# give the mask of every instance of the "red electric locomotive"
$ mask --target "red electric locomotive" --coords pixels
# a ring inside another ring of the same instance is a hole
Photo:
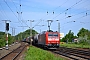
[[[53,32],[45,31],[41,33],[38,35],[38,44],[43,46],[47,48],[58,48],[60,44],[60,36],[59,32]]]

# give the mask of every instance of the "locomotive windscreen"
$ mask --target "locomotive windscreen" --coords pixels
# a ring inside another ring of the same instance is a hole
[[[49,38],[51,36],[58,37],[58,34],[56,33],[52,34],[48,34]]]
[[[54,35],[52,34],[48,34],[49,37]]]
[[[53,36],[58,37],[58,34],[53,34]]]

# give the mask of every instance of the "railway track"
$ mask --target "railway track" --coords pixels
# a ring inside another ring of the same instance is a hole
[[[26,44],[22,42],[21,45],[20,47],[19,45],[19,47],[8,54],[2,57],[0,60],[15,60],[17,57],[18,59],[18,57],[22,51],[23,51],[26,46]]]
[[[61,47],[55,51],[52,51],[53,53],[61,55],[69,58],[69,59],[76,60],[90,60],[90,49],[86,50],[84,50],[74,49],[70,48]]]

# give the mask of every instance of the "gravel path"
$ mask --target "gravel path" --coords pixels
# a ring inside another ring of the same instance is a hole
[[[17,48],[22,44],[20,43],[16,43],[12,44],[11,47],[10,45],[8,50],[4,49],[6,48],[0,49],[0,58],[6,55],[12,51]]]

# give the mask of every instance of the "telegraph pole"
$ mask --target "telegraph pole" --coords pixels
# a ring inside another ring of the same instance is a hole
[[[29,27],[27,26],[19,26],[17,27],[22,27],[22,28],[24,31],[24,27]],[[24,36],[21,34],[21,39],[24,39],[22,37]]]
[[[11,27],[12,29],[12,36],[15,36],[15,29],[17,28]]]
[[[58,22],[58,31],[60,34],[60,24],[59,20],[55,20]]]
[[[14,37],[15,35],[15,27],[14,29]]]
[[[32,37],[32,22],[34,22],[34,20],[27,20],[30,21],[30,28],[29,26],[30,30],[30,36]],[[30,43],[32,46],[32,38],[30,39]]]
[[[12,27],[11,26],[12,30],[12,37],[14,34],[14,28]]]
[[[8,21],[11,22],[10,20],[3,20],[1,21],[5,21],[5,28],[6,40],[6,50],[10,49],[8,47],[8,35],[9,27],[9,23],[7,23]]]
[[[60,22],[58,22],[58,31],[60,34]]]
[[[32,22],[34,22],[34,20],[27,20],[30,21],[30,28],[29,26],[30,30],[30,36],[32,36]]]

